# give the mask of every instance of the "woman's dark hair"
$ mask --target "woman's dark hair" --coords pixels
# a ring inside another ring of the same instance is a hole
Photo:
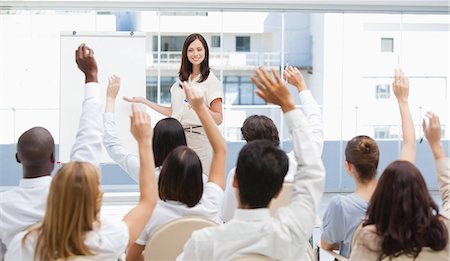
[[[179,78],[181,82],[188,81],[189,76],[192,72],[193,68],[192,64],[189,60],[187,54],[188,48],[191,43],[197,39],[201,42],[205,50],[205,56],[200,66],[201,77],[199,83],[205,81],[208,77],[210,72],[209,61],[209,49],[206,41],[203,36],[197,33],[193,33],[187,37],[184,43],[182,51],[182,56],[180,68],[179,73]]]
[[[201,198],[203,193],[202,168],[201,161],[195,152],[186,146],[179,146],[170,152],[167,156],[162,166],[158,182],[159,194],[160,200],[171,200],[183,203],[190,207],[197,205]]]
[[[271,119],[263,115],[253,115],[245,119],[243,126],[241,128],[242,135],[244,139],[248,142],[255,140],[262,139],[272,141],[278,147],[280,142],[279,140],[279,136],[277,128]]]
[[[378,235],[382,236],[381,254],[380,259],[387,257],[396,257],[401,255],[405,255],[416,258],[421,251],[423,247],[429,247],[435,251],[443,250],[446,246],[448,241],[447,229],[444,223],[440,220],[439,209],[429,193],[425,182],[419,170],[411,163],[407,161],[395,161],[386,167],[371,198],[367,214],[367,220],[363,221],[363,226],[374,224]]]
[[[372,179],[376,176],[377,169],[379,161],[379,150],[377,144],[373,139],[369,137],[364,135],[360,135],[353,138],[349,141],[346,146],[345,153],[346,161],[354,165],[357,171],[359,181],[364,182],[370,181]]]
[[[184,130],[181,124],[178,120],[169,117],[161,120],[156,124],[154,128],[153,143],[153,148],[154,154],[155,166],[158,167],[162,166],[163,162],[168,154],[174,149],[179,146],[183,145],[187,145],[185,134]]]

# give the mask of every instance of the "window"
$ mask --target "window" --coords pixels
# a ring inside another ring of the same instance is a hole
[[[376,99],[389,99],[390,97],[390,85],[388,84],[377,84],[376,87]]]
[[[208,16],[208,12],[194,11],[161,11],[160,14],[162,16]]]
[[[390,138],[390,127],[388,126],[381,126],[377,127],[374,127],[374,138],[377,139],[386,139]]]
[[[394,39],[392,38],[381,38],[381,52],[394,52]]]
[[[250,52],[250,36],[236,36],[236,51],[239,52]]]
[[[211,36],[211,47],[214,48],[220,48],[221,46],[221,40],[220,36],[213,36],[215,35]]]
[[[186,38],[186,36],[161,36],[161,51],[164,52],[181,52],[183,47],[184,42]],[[158,48],[158,36],[153,36],[153,51],[157,52]]]
[[[260,98],[255,92],[255,85],[251,81],[249,76],[225,76],[223,82],[225,93],[225,103],[235,105],[261,105],[266,104],[265,101]]]

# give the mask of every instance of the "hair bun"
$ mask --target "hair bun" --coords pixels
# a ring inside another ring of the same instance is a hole
[[[361,151],[361,152],[366,153],[370,153],[371,151],[372,144],[367,140],[362,140],[360,144],[359,143],[359,147]]]

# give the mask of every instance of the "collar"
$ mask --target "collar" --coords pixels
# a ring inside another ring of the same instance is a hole
[[[19,187],[26,188],[40,187],[45,186],[49,186],[50,182],[51,184],[52,177],[50,176],[42,176],[44,177],[32,178],[22,178],[19,183]]]
[[[267,208],[247,209],[238,209],[240,208],[236,209],[234,214],[233,219],[237,220],[246,221],[254,221],[263,220],[271,217],[270,214],[269,209]]]

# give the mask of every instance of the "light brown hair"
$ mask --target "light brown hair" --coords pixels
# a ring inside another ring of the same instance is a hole
[[[99,186],[99,171],[94,165],[84,162],[71,162],[61,167],[53,179],[50,187],[45,215],[41,225],[30,230],[24,237],[23,243],[31,233],[37,233],[37,237],[35,251],[35,258],[42,260],[53,260],[78,255],[95,255],[84,243],[86,233],[93,230],[94,224],[99,221],[98,216],[101,204],[102,196]]]

